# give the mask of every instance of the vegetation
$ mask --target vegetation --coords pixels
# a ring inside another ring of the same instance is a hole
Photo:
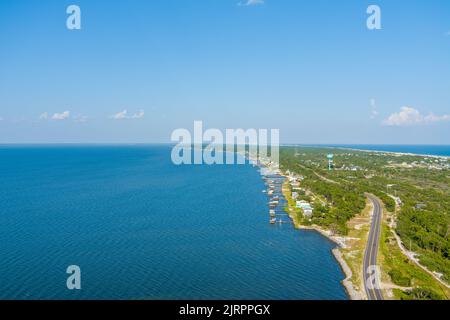
[[[401,270],[395,269],[393,269],[388,272],[388,273],[392,280],[394,284],[404,287],[409,287],[411,284],[411,280],[409,277],[405,276],[403,272]]]
[[[444,298],[438,293],[432,289],[430,288],[414,288],[414,289],[406,291],[401,296],[403,301],[404,300],[443,300]]]
[[[346,235],[348,231],[347,222],[361,212],[365,205],[365,193],[372,193],[382,200],[387,210],[394,213],[391,218],[395,220],[395,231],[400,237],[406,248],[417,253],[421,263],[431,270],[441,274],[444,281],[450,282],[450,160],[443,158],[338,149],[307,147],[283,147],[280,151],[280,167],[302,177],[301,185],[302,191],[301,198],[309,197],[314,207],[312,219],[306,219],[300,214],[303,223],[314,224],[328,228],[338,234]],[[401,287],[415,287],[401,294],[402,299],[446,298],[440,287],[428,286],[430,279],[411,271],[410,268],[403,269],[392,262],[389,276],[393,283]],[[328,170],[328,160],[326,156],[330,153],[334,154],[334,170]],[[399,252],[398,260],[402,261],[406,258]],[[396,202],[395,198],[399,201],[398,212],[396,210]]]
[[[385,224],[382,229],[380,244],[380,250],[379,254],[382,261],[383,271],[388,274],[392,282],[392,283],[400,287],[393,292],[397,299],[409,300],[417,298],[417,290],[421,290],[431,292],[434,300],[448,299],[450,296],[450,291],[436,281],[426,272],[412,262],[401,252],[391,231]],[[403,291],[399,289],[403,287]],[[425,298],[425,294],[421,299]]]

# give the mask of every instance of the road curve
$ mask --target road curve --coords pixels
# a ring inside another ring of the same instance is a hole
[[[374,277],[374,266],[377,266],[377,257],[379,245],[381,229],[382,213],[382,205],[379,199],[372,195],[367,194],[368,199],[372,202],[373,206],[373,212],[371,225],[367,244],[364,257],[363,268],[364,284],[366,293],[369,300],[383,300],[383,296],[380,288],[377,288],[377,286],[371,286],[370,283],[375,283],[369,279]],[[378,267],[377,270],[381,270]]]

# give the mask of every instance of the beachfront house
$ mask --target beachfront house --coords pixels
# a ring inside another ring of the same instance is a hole
[[[304,216],[309,218],[312,217],[313,213],[313,211],[312,207],[308,207],[310,208],[304,208],[303,211]]]
[[[293,180],[291,183],[291,187],[294,188],[296,188],[300,187],[300,183],[296,180]]]
[[[311,217],[313,213],[313,209],[310,203],[306,201],[302,200],[298,201],[296,201],[296,207],[300,209],[302,209],[303,213],[305,217]]]

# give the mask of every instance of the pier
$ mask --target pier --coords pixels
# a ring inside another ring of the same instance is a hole
[[[268,205],[269,208],[270,224],[275,225],[293,224],[289,216],[286,212],[285,209],[287,202],[282,192],[282,187],[284,182],[286,178],[276,173],[268,172],[264,170],[261,170],[261,174],[263,175],[263,179],[267,187]]]

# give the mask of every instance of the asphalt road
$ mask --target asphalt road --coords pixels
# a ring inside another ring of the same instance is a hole
[[[367,245],[365,252],[363,268],[365,290],[367,294],[369,300],[383,300],[382,291],[375,286],[371,286],[370,283],[375,283],[374,278],[375,270],[374,266],[377,266],[377,257],[379,245],[381,228],[382,214],[382,206],[380,202],[377,198],[372,195],[366,195],[373,204],[373,212],[372,221],[369,234]],[[367,280],[371,278],[373,280]]]

